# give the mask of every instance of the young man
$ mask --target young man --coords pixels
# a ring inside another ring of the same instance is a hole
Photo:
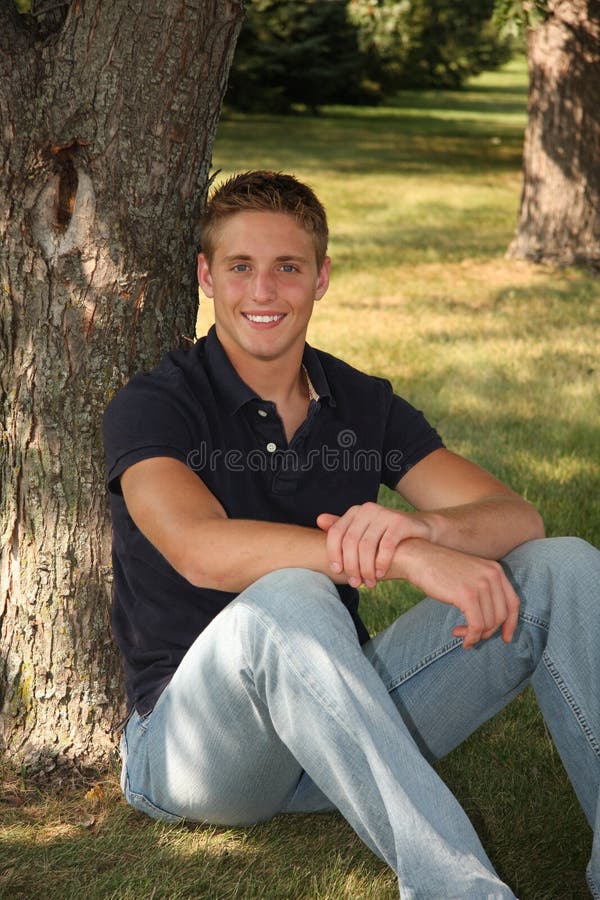
[[[383,380],[366,375],[304,343],[313,306],[327,291],[330,267],[325,211],[311,190],[288,175],[254,171],[231,178],[214,192],[204,218],[198,269],[200,287],[215,303],[215,327],[189,350],[169,353],[152,373],[136,376],[112,401],[105,414],[105,438],[114,530],[114,631],[124,657],[131,715],[122,739],[123,789],[130,804],[163,821],[187,820],[229,825],[256,823],[283,812],[338,808],[368,846],[395,869],[403,898],[506,898],[515,896],[496,874],[465,814],[429,763],[447,753],[530,682],[592,827],[600,789],[600,553],[579,539],[544,540],[541,518],[531,506],[485,471],[446,449],[432,427]],[[371,640],[359,617],[357,586],[392,578],[408,579],[430,596]],[[381,482],[396,489],[415,509],[409,514],[376,504]],[[587,875],[594,896],[600,897],[600,860],[596,849]]]

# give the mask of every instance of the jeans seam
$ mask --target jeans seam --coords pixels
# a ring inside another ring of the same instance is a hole
[[[600,744],[596,738],[581,709],[577,703],[570,689],[562,677],[559,670],[550,657],[546,649],[541,655],[547,671],[572,712],[578,724],[595,754],[600,758]]]
[[[596,900],[600,900],[600,892],[597,887],[592,877],[591,868],[591,863],[589,863],[586,868],[586,880],[592,896]]]
[[[548,620],[544,619],[537,615],[533,613],[525,612],[519,612],[519,618],[520,620],[527,623],[541,628],[547,631],[549,630],[550,624]]]
[[[409,669],[391,679],[387,688],[389,693],[429,666],[462,645],[462,638],[456,638],[434,650]],[[548,630],[549,624],[546,620],[535,614],[527,613],[520,613],[519,618],[523,621],[535,626]]]
[[[456,638],[431,652],[423,659],[409,669],[394,678],[386,686],[389,693],[405,682],[409,680],[421,671],[425,669],[435,662],[462,645],[462,638]]]

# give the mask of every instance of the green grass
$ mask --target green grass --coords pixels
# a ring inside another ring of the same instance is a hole
[[[332,234],[333,284],[317,307],[309,340],[362,368],[389,377],[400,392],[425,411],[450,446],[486,466],[539,506],[550,534],[576,533],[600,546],[600,408],[597,339],[600,316],[600,282],[582,272],[544,268],[504,259],[517,217],[526,94],[524,64],[517,60],[500,72],[482,76],[460,93],[405,93],[382,109],[326,109],[319,118],[226,115],[220,128],[213,164],[226,172],[260,166],[292,171],[312,184],[328,207]],[[284,817],[252,829],[174,828],[152,822],[123,804],[113,772],[88,795],[89,783],[75,782],[47,789],[7,779],[0,807],[0,897],[74,898],[269,898],[386,900],[398,896],[394,875],[366,849],[339,815]],[[466,808],[499,872],[522,900],[566,900],[588,896],[582,875],[591,845],[591,835],[531,696],[528,692],[441,763],[439,771]],[[368,627],[377,631],[419,598],[417,590],[387,582],[362,597]],[[208,301],[201,309],[200,331],[212,320]],[[384,502],[398,502],[386,490]]]

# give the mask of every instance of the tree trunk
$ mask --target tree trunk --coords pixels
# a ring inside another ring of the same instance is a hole
[[[48,770],[61,763],[104,765],[114,750],[113,728],[123,714],[122,670],[109,633],[110,539],[100,427],[105,404],[135,370],[152,366],[166,349],[193,335],[197,303],[195,282],[196,224],[205,197],[213,141],[242,11],[241,0],[73,0],[64,4],[33,3],[33,15],[19,16],[12,1],[0,5],[0,541],[0,696],[2,744],[13,761]]]
[[[529,104],[524,156],[524,183],[517,233],[509,251],[510,256],[544,262],[600,267],[600,0],[549,0],[547,21],[529,33],[528,56],[530,76]]]

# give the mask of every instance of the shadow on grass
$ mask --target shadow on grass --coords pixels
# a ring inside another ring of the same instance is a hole
[[[336,173],[359,174],[388,172],[421,175],[430,172],[495,172],[519,168],[526,115],[526,87],[523,62],[516,61],[513,72],[496,73],[493,84],[479,78],[461,91],[403,91],[380,107],[326,106],[319,117],[305,113],[293,116],[247,115],[224,110],[216,144],[215,166],[238,170],[253,167],[322,172],[330,167]]]
[[[128,807],[119,796],[116,775],[104,780],[101,798],[89,806],[86,788],[18,790],[4,794],[0,809],[0,896],[52,900],[165,898],[210,898],[216,900],[267,898],[274,900],[359,897],[363,900],[389,900],[398,896],[394,874],[366,849],[339,814],[285,816],[253,828],[227,829],[196,825],[170,826],[155,822]],[[584,820],[530,693],[524,694],[439,765],[440,773],[464,806],[497,869],[522,900],[566,900],[587,897],[583,873],[591,847],[591,833]]]
[[[379,900],[398,896],[394,874],[368,851],[339,814],[281,817],[264,825],[234,830],[197,825],[169,826],[158,823],[129,808],[116,792],[116,776],[104,801],[90,813],[83,797],[69,792],[37,791],[37,800],[31,796],[19,807],[1,804],[0,896],[50,900],[125,898],[213,898],[217,900],[232,898],[293,898],[341,897],[350,895]]]
[[[521,163],[523,127],[498,126],[493,122],[487,125],[477,121],[450,121],[428,114],[421,117],[380,114],[377,118],[356,114],[342,119],[330,115],[308,120],[289,120],[282,117],[254,117],[238,115],[221,123],[214,163],[215,167],[239,170],[255,167],[308,172],[314,171],[322,175],[331,169],[340,174],[392,174],[419,175],[449,172],[482,174],[486,172],[514,171]],[[281,140],[282,130],[287,134],[284,146]]]
[[[405,204],[410,204],[410,210],[398,208],[383,225],[368,222],[360,232],[348,233],[338,229],[332,242],[334,249],[334,265],[346,272],[350,270],[364,271],[364,255],[368,253],[370,269],[392,268],[396,265],[440,262],[449,263],[462,261],[465,257],[486,257],[501,254],[506,246],[506,229],[497,209],[490,203],[480,203],[469,210],[466,216],[464,208],[441,202],[413,202],[408,193]],[[366,219],[372,211],[376,215],[383,205],[383,197],[374,196],[356,207]],[[370,310],[373,302],[368,298],[348,297],[348,308]],[[397,304],[402,305],[402,299],[398,297]],[[460,231],[460,241],[456,237]]]
[[[391,101],[385,104],[384,109],[390,108],[401,110],[411,109],[426,110],[434,110],[447,109],[456,114],[466,112],[482,118],[504,116],[524,117],[528,90],[526,85],[507,88],[501,85],[479,85],[468,87],[463,91],[432,92],[406,91],[401,92]]]
[[[589,897],[584,871],[591,852],[592,834],[545,728],[532,692],[528,690],[438,766],[440,774],[459,799],[471,819],[499,873],[521,900],[577,900]]]

